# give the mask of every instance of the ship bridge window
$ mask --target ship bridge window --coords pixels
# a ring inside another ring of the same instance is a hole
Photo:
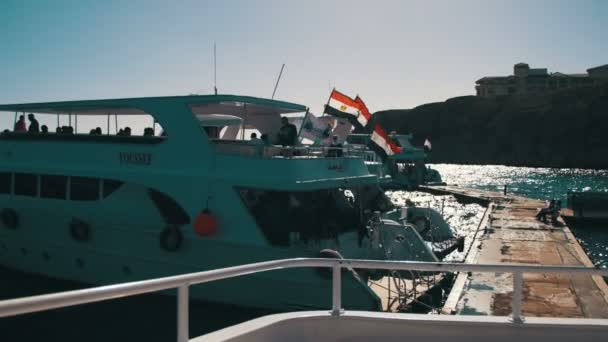
[[[70,177],[70,199],[80,201],[94,201],[99,199],[100,187],[100,183],[99,179],[95,178],[81,177]]]
[[[21,173],[15,173],[15,195],[32,196],[37,196],[38,188],[38,179],[37,175],[33,174]]]
[[[67,193],[67,183],[68,177],[64,176],[52,175],[41,175],[41,197],[45,198],[62,199],[66,199]]]
[[[0,172],[0,193],[8,194],[11,193],[12,174],[7,172]]]
[[[109,196],[119,188],[123,185],[123,182],[115,180],[108,179],[104,179],[103,182],[103,198],[105,198]]]

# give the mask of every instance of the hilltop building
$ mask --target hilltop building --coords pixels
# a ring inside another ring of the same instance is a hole
[[[514,70],[513,75],[506,76],[484,77],[476,81],[476,93],[478,97],[493,98],[499,96],[535,94],[548,93],[562,89],[583,87],[608,82],[608,64],[587,69],[587,73],[573,74],[566,74],[558,72],[549,73],[547,68],[530,68],[528,64],[524,63],[519,63],[514,65]]]

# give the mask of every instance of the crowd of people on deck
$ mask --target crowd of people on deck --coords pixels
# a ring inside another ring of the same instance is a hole
[[[29,122],[29,127],[26,121],[25,115],[20,115],[14,125],[13,132],[29,133],[36,134],[49,134],[48,125],[40,125],[32,112],[26,116]],[[55,131],[55,134],[74,135],[74,128],[71,126],[58,126]],[[127,126],[117,132],[116,136],[131,136],[131,128]],[[156,136],[153,127],[148,127],[144,129],[143,136],[147,137]],[[103,134],[101,127],[97,127],[90,130],[88,135],[93,135],[102,136]],[[10,132],[10,130],[6,129],[2,132],[6,133]],[[160,136],[165,136],[163,132]]]
[[[254,145],[263,146],[279,145],[285,147],[290,147],[298,145],[298,134],[296,126],[289,122],[288,118],[282,116],[281,121],[281,126],[274,140],[265,132],[258,137],[258,133],[251,133],[250,138],[250,143]],[[34,114],[30,114],[26,117],[29,121],[29,126],[27,125],[25,115],[20,115],[14,126],[14,132],[34,133],[49,134],[48,127],[45,125],[40,126]],[[329,146],[330,148],[326,155],[330,157],[343,157],[342,145],[338,141],[338,136],[334,135]],[[55,134],[59,134],[74,135],[74,128],[71,126],[61,126],[56,128]],[[119,129],[115,136],[132,136],[132,131],[129,126]],[[143,130],[143,137],[148,137],[155,136],[154,128],[148,127]],[[94,136],[102,136],[103,134],[101,127],[97,127],[89,131],[89,135]],[[208,135],[217,138],[214,131],[209,130],[205,126],[205,130]],[[160,136],[165,136],[164,131]],[[8,129],[3,132],[10,132]],[[217,135],[220,134],[218,129]]]
[[[282,116],[281,121],[282,124],[276,136],[276,139],[272,140],[267,133],[262,133],[258,138],[258,133],[254,132],[250,134],[249,144],[262,147],[265,146],[273,146],[275,145],[285,147],[292,147],[298,145],[298,132],[296,126],[288,121],[288,118]],[[329,146],[325,154],[326,157],[343,157],[343,146],[339,141],[339,135],[333,135]],[[299,155],[300,152],[296,150],[283,150],[280,155],[287,156],[294,156]],[[262,153],[261,149],[258,153]]]

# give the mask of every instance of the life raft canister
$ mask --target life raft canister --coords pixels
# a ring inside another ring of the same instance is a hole
[[[14,209],[10,208],[6,208],[1,211],[0,216],[2,222],[4,226],[8,228],[13,229],[17,228],[19,224],[19,217],[17,213]]]
[[[205,209],[198,215],[193,223],[193,227],[195,232],[198,236],[211,236],[217,234],[217,224],[218,226],[217,218],[210,213],[209,209]]]

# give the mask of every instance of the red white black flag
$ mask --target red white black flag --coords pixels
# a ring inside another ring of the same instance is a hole
[[[334,89],[331,94],[327,106],[326,104],[325,113],[337,117],[345,118],[352,122],[356,122],[356,119],[359,113],[358,105],[354,100],[347,96],[341,93]]]
[[[391,140],[384,130],[379,124],[375,124],[375,126],[369,141],[368,146],[377,152],[383,159],[390,156],[401,153],[403,149],[396,144],[396,143]]]
[[[328,103],[325,108],[325,113],[339,118],[345,118],[355,126],[361,128],[366,127],[371,120],[372,115],[362,99],[358,95],[354,100],[348,96],[341,93],[334,89],[331,94]]]
[[[357,117],[358,124],[362,127],[366,127],[367,125],[371,120],[372,115],[366,105],[361,98],[357,95],[355,99],[356,104],[357,104],[359,109],[359,113]]]

